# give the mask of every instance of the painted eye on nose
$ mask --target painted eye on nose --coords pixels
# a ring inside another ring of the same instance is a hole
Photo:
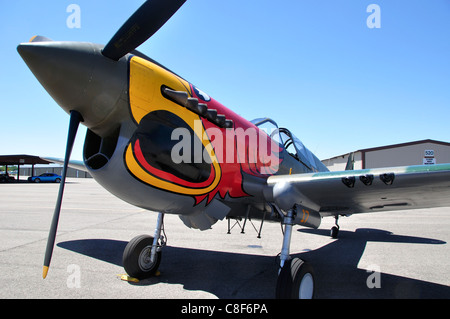
[[[133,152],[138,163],[150,174],[162,180],[169,181],[182,186],[191,187],[208,187],[214,180],[215,175],[213,165],[195,157],[195,145],[201,145],[201,153],[204,154],[204,146],[197,136],[185,121],[174,114],[167,111],[159,110],[147,114],[141,121],[133,137],[132,142]],[[172,138],[174,130],[180,128],[189,131],[190,141],[184,141],[184,145],[191,145],[191,149],[182,149],[183,152],[190,152],[188,159],[181,162],[176,160],[175,155],[181,155],[186,159],[186,154],[174,154],[173,150],[180,141]]]

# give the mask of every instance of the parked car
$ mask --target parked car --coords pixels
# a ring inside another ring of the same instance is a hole
[[[2,173],[4,174],[0,174],[0,182],[11,182],[15,180],[16,179],[12,176],[11,176],[7,173]]]
[[[28,181],[31,182],[39,183],[42,182],[53,182],[60,183],[62,178],[61,176],[53,173],[45,173],[38,176],[33,176],[28,178]]]

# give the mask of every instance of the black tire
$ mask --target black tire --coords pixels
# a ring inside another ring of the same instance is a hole
[[[60,178],[56,178],[55,181],[56,183],[60,183],[61,181],[61,179]]]
[[[285,262],[284,266],[281,270],[277,280],[276,295],[276,299],[310,299],[314,298],[315,288],[314,272],[311,265],[298,258],[294,258]]]
[[[331,237],[335,239],[336,238],[338,237],[339,232],[339,228],[335,226],[334,225],[331,229],[330,234]]]
[[[33,181],[36,183],[40,183],[40,179],[38,178],[37,178]]]
[[[141,235],[132,239],[127,245],[124,251],[123,256],[123,266],[128,275],[131,277],[139,279],[145,279],[150,277],[154,275],[157,271],[161,261],[161,251],[157,252],[156,256],[156,260],[152,263],[150,260],[151,249],[153,244],[153,237],[146,235]]]

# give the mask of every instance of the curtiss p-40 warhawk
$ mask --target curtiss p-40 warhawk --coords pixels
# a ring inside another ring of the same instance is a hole
[[[18,52],[39,81],[56,102],[70,115],[68,135],[63,174],[50,231],[44,260],[43,277],[47,276],[55,240],[65,182],[66,172],[79,123],[87,127],[83,155],[83,166],[105,189],[128,203],[158,213],[157,225],[153,236],[143,235],[131,240],[123,252],[123,265],[129,276],[140,279],[152,276],[158,269],[165,240],[161,233],[165,214],[177,214],[188,227],[206,230],[219,220],[245,218],[280,222],[284,227],[276,291],[276,298],[306,298],[314,296],[314,273],[311,265],[297,258],[290,258],[290,244],[293,225],[318,228],[322,218],[327,216],[336,217],[336,225],[331,232],[333,237],[338,236],[338,216],[378,211],[446,206],[450,206],[450,164],[355,170],[350,169],[339,172],[330,172],[288,129],[279,127],[273,120],[266,118],[248,121],[224,106],[191,83],[135,49],[161,28],[186,0],[148,0],[136,11],[105,46],[86,42],[57,42],[41,36],[37,36],[18,46]],[[266,130],[267,124],[274,129]]]

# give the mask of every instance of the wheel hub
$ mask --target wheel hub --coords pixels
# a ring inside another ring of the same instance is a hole
[[[152,246],[146,246],[141,252],[139,258],[139,266],[142,271],[148,271],[153,267],[154,263],[151,259],[151,252]]]
[[[310,273],[306,273],[302,279],[300,284],[299,291],[299,299],[312,299],[314,291],[314,280],[311,274]]]

